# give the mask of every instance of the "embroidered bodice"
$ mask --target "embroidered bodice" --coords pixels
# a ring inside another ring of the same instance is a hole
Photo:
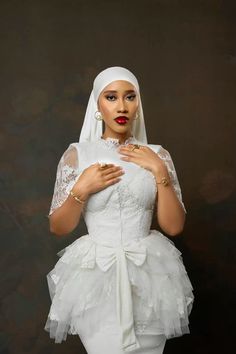
[[[95,193],[90,196],[83,209],[83,215],[90,235],[95,237],[98,241],[101,237],[103,242],[113,243],[125,242],[128,236],[128,241],[133,238],[145,237],[149,232],[155,204],[157,189],[154,176],[151,172],[134,163],[128,162],[120,159],[121,155],[117,150],[118,146],[133,143],[139,143],[135,138],[131,136],[121,145],[118,139],[108,137],[107,139],[100,138],[93,142],[77,143],[71,144],[62,157],[58,166],[54,193],[49,215],[64,202],[73,186],[84,169],[97,162],[103,162],[112,163],[122,166],[125,172],[120,182],[106,188],[98,193]],[[154,150],[164,161],[167,166],[173,185],[179,199],[182,203],[181,191],[172,159],[168,151],[159,145],[152,145],[147,145]],[[106,230],[107,240],[103,235]]]

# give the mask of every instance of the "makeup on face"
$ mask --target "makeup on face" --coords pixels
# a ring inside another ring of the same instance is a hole
[[[121,133],[130,133],[133,121],[135,117],[138,107],[138,98],[137,94],[133,85],[127,81],[119,80],[120,81],[115,81],[108,85],[100,94],[98,103],[99,105],[99,109],[103,117],[105,125],[105,130],[113,135]]]

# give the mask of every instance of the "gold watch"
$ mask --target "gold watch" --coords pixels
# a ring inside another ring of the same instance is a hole
[[[164,177],[162,177],[160,182],[156,182],[157,184],[161,184],[166,187],[167,186],[170,184],[170,180],[169,182],[168,178]]]

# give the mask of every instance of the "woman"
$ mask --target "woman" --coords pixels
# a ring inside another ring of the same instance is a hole
[[[162,354],[167,339],[189,333],[188,320],[193,301],[192,287],[182,262],[180,253],[169,239],[156,230],[150,230],[155,204],[157,220],[161,229],[170,236],[175,236],[183,230],[185,219],[185,210],[182,200],[180,187],[172,160],[168,151],[159,145],[147,144],[146,132],[138,82],[134,75],[127,69],[120,67],[112,67],[103,71],[95,78],[78,144],[73,142],[64,153],[59,163],[53,198],[49,215],[51,232],[57,235],[67,235],[78,225],[82,213],[88,229],[88,234],[81,237],[60,253],[61,257],[55,267],[48,275],[48,281],[52,303],[45,329],[50,331],[50,335],[57,343],[66,339],[67,333],[79,335],[88,354],[121,354],[127,352],[147,354]]]

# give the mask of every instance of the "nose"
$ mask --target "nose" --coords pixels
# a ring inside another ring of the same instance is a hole
[[[128,112],[127,108],[126,103],[122,98],[120,101],[119,99],[117,112],[120,113],[126,113]]]

